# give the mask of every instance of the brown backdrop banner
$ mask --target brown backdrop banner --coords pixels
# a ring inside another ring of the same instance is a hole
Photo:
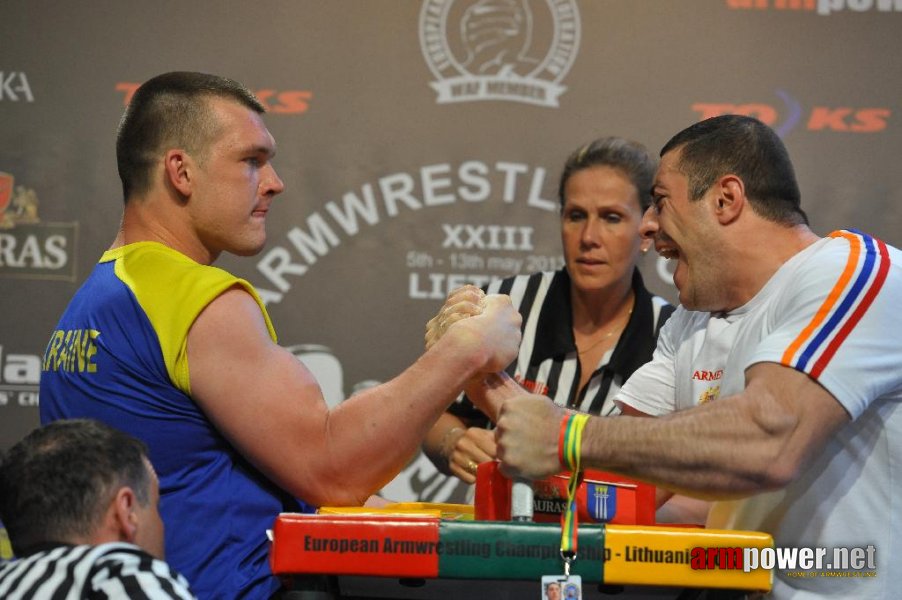
[[[902,105],[898,58],[902,53],[902,3],[898,0],[521,0],[507,6],[513,25],[486,48],[469,45],[467,35],[489,26],[483,19],[494,0],[275,0],[261,4],[202,1],[56,3],[39,0],[5,0],[0,12],[0,448],[7,448],[38,423],[38,386],[43,348],[61,311],[116,232],[122,200],[113,151],[116,126],[129,96],[142,81],[168,70],[199,70],[229,76],[250,86],[268,107],[267,123],[279,146],[276,167],[288,187],[270,212],[268,246],[254,259],[223,258],[218,264],[253,282],[264,296],[283,344],[315,371],[331,404],[398,373],[421,353],[424,326],[450,288],[518,273],[554,269],[562,264],[555,198],[559,169],[571,149],[602,134],[637,138],[655,152],[675,132],[702,118],[729,112],[755,115],[775,128],[787,144],[796,166],[806,209],[817,232],[856,227],[895,245],[902,245]],[[465,492],[418,457],[383,492],[396,500],[460,500]],[[666,264],[650,256],[641,267],[651,289],[675,299]]]

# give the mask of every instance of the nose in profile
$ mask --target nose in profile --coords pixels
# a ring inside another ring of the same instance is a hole
[[[645,212],[640,223],[639,231],[641,238],[654,240],[654,238],[660,229],[657,217],[657,213],[654,207],[650,206]]]
[[[269,164],[270,172],[265,184],[267,193],[274,196],[283,192],[285,188],[285,186],[283,182],[276,172],[273,166]]]

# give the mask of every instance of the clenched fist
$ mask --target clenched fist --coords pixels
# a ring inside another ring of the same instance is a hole
[[[568,412],[545,396],[533,394],[523,394],[506,400],[501,408],[495,431],[498,456],[502,473],[511,478],[541,479],[563,471],[558,454],[558,440],[562,418]]]
[[[450,326],[459,320],[482,313],[485,294],[482,289],[472,285],[466,285],[450,292],[445,303],[435,317],[429,320],[426,327],[425,341],[427,350],[431,348],[444,334]]]
[[[469,285],[452,291],[441,310],[427,325],[425,338],[427,351],[444,337],[454,335],[476,355],[483,359],[479,372],[487,374],[501,372],[516,358],[520,343],[522,318],[512,304],[509,296],[498,294],[487,295],[479,288]]]

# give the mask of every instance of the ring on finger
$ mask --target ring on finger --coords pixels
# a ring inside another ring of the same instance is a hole
[[[467,463],[466,469],[471,473],[475,474],[477,471],[478,465],[475,461],[471,460]]]

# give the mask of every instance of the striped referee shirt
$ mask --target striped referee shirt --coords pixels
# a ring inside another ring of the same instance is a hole
[[[19,559],[0,564],[0,598],[7,600],[50,599],[59,600],[102,599],[192,600],[196,597],[191,593],[187,580],[162,561],[153,557],[135,545],[124,543],[108,543],[95,546],[85,545],[55,545],[38,550]]]
[[[522,339],[517,360],[505,370],[527,390],[551,397],[555,403],[595,414],[610,415],[620,411],[612,400],[622,385],[633,372],[652,358],[660,328],[675,309],[662,298],[653,295],[645,288],[639,270],[634,271],[632,282],[635,302],[632,314],[614,349],[603,356],[585,387],[579,391],[580,371],[577,348],[573,335],[569,274],[563,270],[520,275],[490,283],[486,292],[507,294],[522,316]],[[449,408],[449,412],[461,418],[471,426],[488,425],[488,419],[464,396]]]

